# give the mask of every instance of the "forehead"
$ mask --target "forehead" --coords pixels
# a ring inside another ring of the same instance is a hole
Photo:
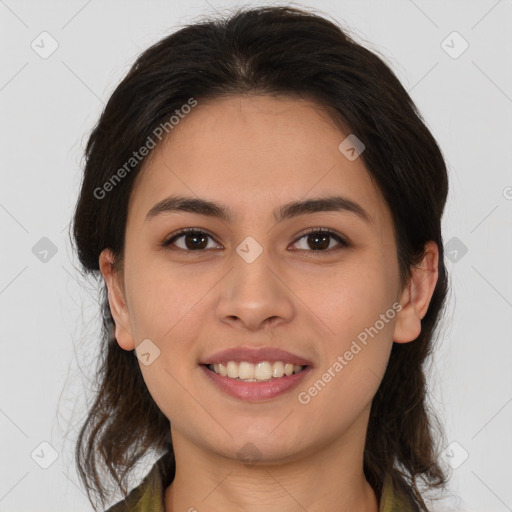
[[[273,211],[283,203],[305,198],[339,194],[352,199],[363,206],[377,224],[387,218],[387,209],[361,158],[349,161],[338,147],[350,134],[336,123],[320,105],[308,100],[284,97],[250,95],[229,97],[201,103],[181,119],[157,148],[150,154],[136,180],[130,201],[129,216],[145,216],[154,204],[168,196],[176,194],[199,197],[229,205],[236,219],[258,211],[262,214],[267,208]]]

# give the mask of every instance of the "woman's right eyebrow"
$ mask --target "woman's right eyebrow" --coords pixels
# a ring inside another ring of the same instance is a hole
[[[371,225],[374,221],[365,209],[358,203],[346,197],[336,195],[289,202],[276,209],[273,214],[277,223],[297,216],[321,212],[346,212],[354,214]],[[177,212],[187,212],[221,219],[226,222],[232,222],[236,216],[229,206],[216,203],[207,199],[201,198],[176,195],[172,195],[155,204],[146,215],[145,222],[162,214]]]

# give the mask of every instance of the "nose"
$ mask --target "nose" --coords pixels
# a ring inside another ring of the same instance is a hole
[[[287,283],[286,275],[280,268],[278,262],[272,260],[268,252],[264,250],[254,261],[244,259],[240,254],[234,255],[234,267],[220,283],[219,299],[217,303],[217,317],[222,322],[238,328],[253,331],[259,330],[268,326],[276,326],[281,323],[291,322],[295,313],[294,303],[293,299],[294,295]]]

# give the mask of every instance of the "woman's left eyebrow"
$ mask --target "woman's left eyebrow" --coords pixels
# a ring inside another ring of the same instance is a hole
[[[327,196],[286,203],[274,211],[274,219],[279,222],[302,215],[320,212],[345,212],[353,214],[370,224],[375,222],[365,209],[358,203],[346,197],[340,196]],[[230,207],[203,198],[173,195],[158,202],[146,214],[145,222],[162,214],[177,212],[187,212],[217,218],[227,222],[232,222],[236,216]]]

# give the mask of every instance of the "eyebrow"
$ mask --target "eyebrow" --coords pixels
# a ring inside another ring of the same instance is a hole
[[[281,222],[285,220],[307,214],[319,212],[346,212],[354,214],[369,224],[373,223],[373,220],[360,204],[342,196],[328,196],[287,203],[273,211],[276,222]],[[230,223],[235,217],[234,213],[229,206],[216,203],[206,199],[176,195],[167,197],[154,205],[148,212],[146,216],[146,221],[163,214],[175,212],[188,212],[221,219]]]

